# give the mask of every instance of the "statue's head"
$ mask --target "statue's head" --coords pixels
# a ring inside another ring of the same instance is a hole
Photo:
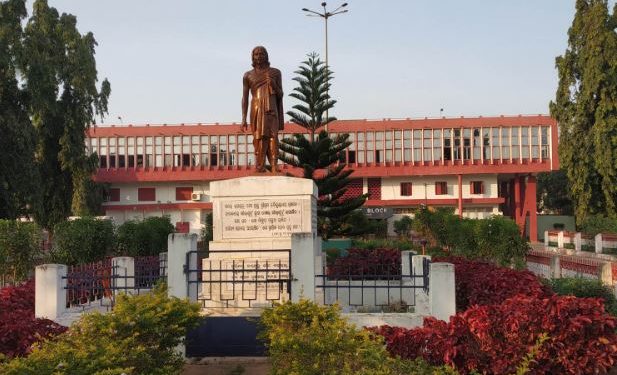
[[[253,67],[260,66],[270,66],[268,55],[268,53],[265,47],[261,46],[256,46],[252,51],[252,65]]]

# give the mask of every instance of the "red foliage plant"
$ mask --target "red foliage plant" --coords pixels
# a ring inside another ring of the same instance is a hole
[[[8,357],[23,356],[28,354],[32,345],[37,342],[58,335],[68,329],[48,319],[36,319],[34,316],[34,305],[35,299],[34,282],[32,280],[20,286],[11,286],[0,289],[0,353]]]
[[[384,336],[388,350],[391,354],[410,359],[421,357],[435,365],[450,364],[464,374],[474,371],[485,374],[512,374],[542,333],[548,334],[548,339],[540,348],[530,367],[530,374],[590,374],[605,373],[617,360],[617,319],[606,313],[602,301],[595,298],[578,298],[570,296],[553,296],[542,298],[518,295],[499,304],[475,306],[450,318],[449,322],[426,317],[424,327],[409,329],[385,326],[371,329]]]
[[[530,272],[495,266],[489,262],[473,261],[458,257],[435,257],[432,262],[447,262],[455,265],[456,302],[458,311],[463,311],[474,305],[500,304],[507,299],[520,294],[529,297],[547,297],[554,294],[549,288],[540,282],[536,275]]]
[[[327,268],[327,274],[329,278],[342,280],[349,279],[390,279],[399,277],[401,274],[401,252],[396,249],[381,248],[373,249],[366,249],[350,248],[346,256],[335,259]]]

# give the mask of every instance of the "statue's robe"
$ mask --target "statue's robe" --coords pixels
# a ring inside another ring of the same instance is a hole
[[[276,138],[279,130],[283,130],[284,120],[283,116],[282,99],[283,95],[281,73],[278,69],[269,67],[262,71],[255,69],[246,73],[244,79],[247,80],[246,85],[251,88],[250,120],[251,130],[255,140],[259,140],[263,138]]]

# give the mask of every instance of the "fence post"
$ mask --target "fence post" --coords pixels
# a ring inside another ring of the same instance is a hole
[[[548,230],[545,230],[544,233],[544,245],[545,247],[549,247],[549,237]]]
[[[412,257],[411,273],[414,277],[413,282],[416,288],[414,288],[415,310],[416,313],[424,315],[430,315],[429,295],[420,287],[425,287],[423,278],[418,277],[424,274],[423,264],[425,259],[431,260],[431,256],[423,255],[416,255]],[[406,271],[405,266],[405,262],[403,262],[403,275],[410,275],[409,270]],[[429,274],[429,285],[430,281],[431,274]],[[403,255],[403,259],[408,258]],[[408,253],[406,251],[401,253]]]
[[[450,263],[444,263],[439,262],[430,264],[429,289],[429,300],[431,315],[438,319],[448,321],[450,317],[456,313],[456,302],[454,265]]]
[[[198,276],[197,272],[188,273],[188,270],[198,270],[197,252],[190,253],[197,250],[197,235],[185,233],[173,233],[168,235],[167,271],[168,295],[180,298],[187,298],[191,301],[197,301],[198,284],[192,282],[189,289],[189,281],[196,281]]]
[[[558,234],[557,242],[557,246],[559,249],[563,249],[564,247],[564,231],[559,231]]]
[[[610,262],[609,262],[602,264],[599,268],[599,272],[598,277],[602,283],[603,284],[609,286],[613,284],[612,270],[612,266]]]
[[[603,253],[603,242],[602,233],[598,233],[595,237],[595,251],[598,255],[599,254]]]
[[[580,232],[576,232],[574,238],[574,247],[576,251],[582,251],[582,236]]]
[[[35,318],[46,318],[51,320],[55,320],[61,316],[66,310],[67,296],[66,284],[67,266],[60,264],[44,264],[36,267],[35,272]]]
[[[558,255],[553,255],[555,256],[551,256],[550,261],[550,266],[549,264],[550,270],[550,276],[552,279],[561,278],[561,273],[560,256]]]
[[[320,255],[317,251],[317,241],[314,234],[310,233],[293,233],[291,240],[291,262],[290,266],[291,290],[290,297],[292,302],[298,302],[301,297],[315,302],[315,282],[316,268],[321,266]]]
[[[133,294],[136,282],[135,277],[135,267],[134,258],[130,257],[114,257],[112,260],[112,286],[114,290],[114,295],[123,292],[127,294]]]
[[[167,267],[168,269],[167,262],[167,252],[162,252],[160,253],[159,254],[159,268],[160,276],[162,277],[166,277],[167,275]]]

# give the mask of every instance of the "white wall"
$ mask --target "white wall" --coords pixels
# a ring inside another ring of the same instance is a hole
[[[120,189],[120,202],[107,202],[103,204],[103,207],[111,205],[115,206],[122,205],[144,205],[178,203],[191,203],[191,200],[180,201],[176,200],[176,187],[193,187],[193,193],[202,193],[202,198],[201,202],[209,202],[209,182],[159,182],[155,183],[145,182],[143,183],[121,184],[114,184],[110,187]],[[142,220],[149,217],[159,217],[163,215],[169,215],[172,223],[181,222],[190,222],[190,232],[199,234],[202,226],[202,220],[201,209],[165,210],[158,209],[154,210],[141,210],[137,208],[123,211],[117,210],[107,211],[108,216],[110,216],[116,225],[120,225],[126,221],[131,220]],[[138,201],[138,187],[154,187],[156,190],[156,201]]]
[[[458,176],[439,176],[417,176],[403,177],[383,178],[381,196],[383,200],[406,199],[453,199],[458,198]],[[497,175],[471,175],[462,177],[462,188],[463,198],[498,198],[498,188]],[[471,181],[484,181],[484,194],[470,194],[470,185]],[[412,182],[412,196],[400,196],[400,182]],[[448,186],[447,194],[439,195],[435,195],[435,182],[446,181]]]
[[[139,204],[168,203],[182,203],[191,202],[191,200],[185,201],[180,201],[176,200],[176,187],[193,187],[193,193],[199,193],[203,194],[201,202],[208,202],[209,186],[209,182],[147,182],[127,184],[112,184],[112,188],[120,188],[120,202],[107,202],[102,205],[123,205],[128,204],[132,205]],[[143,188],[145,187],[152,187],[156,189],[156,201],[138,201],[138,188]]]

